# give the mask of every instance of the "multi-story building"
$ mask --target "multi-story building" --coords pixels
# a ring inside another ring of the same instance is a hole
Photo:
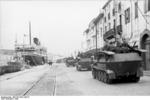
[[[108,0],[108,2],[103,6],[104,14],[104,39],[110,40],[108,41],[114,43],[115,41],[116,35],[118,34],[123,38],[124,38],[128,41],[130,45],[135,45],[139,48],[148,50],[146,54],[143,54],[143,59],[145,64],[144,69],[146,70],[150,70],[150,31],[150,0]]]
[[[89,29],[86,29],[84,32],[84,37],[86,38],[85,42],[86,46],[85,51],[88,51],[90,49],[91,45],[91,39],[89,35]]]
[[[103,11],[103,16],[100,14],[90,22],[89,27],[85,32],[86,34],[86,38],[87,50],[95,49],[96,47],[96,38],[97,40],[97,47],[100,48],[103,46],[105,40],[106,40],[110,43],[115,43],[116,39],[120,36],[120,38],[124,38],[124,39],[128,40],[129,44],[137,46],[137,47],[142,49],[146,49],[147,51],[146,53],[142,55],[143,57],[144,65],[144,69],[146,70],[150,70],[150,26],[150,0],[108,0],[102,9]],[[97,39],[96,37],[97,34]]]
[[[95,19],[95,18],[90,22],[89,27],[89,35],[91,43],[90,44],[90,50],[93,49],[97,48],[96,47],[96,27],[94,23]]]
[[[84,52],[85,52],[87,48],[87,44],[86,39],[87,41],[86,35],[87,37],[87,33],[88,32],[84,31],[82,36],[81,47],[81,51]],[[76,54],[75,53],[75,55],[76,55]]]
[[[87,47],[86,45],[86,51],[88,51],[96,48],[96,28],[94,24],[94,22],[95,18],[89,23],[88,30],[87,28],[84,32],[86,37],[86,43]]]
[[[123,21],[122,19],[123,27],[123,37],[127,38],[129,41],[131,46],[132,44],[137,45],[138,48],[145,49],[147,50],[146,54],[143,54],[144,66],[145,64],[144,69],[146,70],[150,70],[150,41],[149,43],[150,39],[150,0],[124,0],[120,3],[122,3],[122,9]]]
[[[119,13],[116,12],[120,12],[122,10],[121,1],[122,0],[108,0],[105,5],[104,5],[102,9],[103,9],[104,13],[104,18],[103,16],[104,24],[103,28],[104,32],[104,36],[103,38],[111,43],[115,43],[116,39],[116,35],[118,34],[121,35],[122,33],[122,15]]]
[[[96,38],[94,39],[98,39],[94,42],[98,41],[97,42],[97,48],[102,48],[104,44],[103,35],[103,18],[104,14],[102,12],[95,18],[94,23],[96,30],[95,28],[96,33],[95,31]],[[96,44],[96,43],[95,42],[95,44]]]
[[[89,25],[88,29],[86,29],[84,33],[85,33],[86,41],[86,46],[87,44],[86,48],[86,52],[87,51],[91,50],[96,49],[96,46],[97,44],[97,48],[101,48],[103,45],[103,13],[101,13],[89,23]]]

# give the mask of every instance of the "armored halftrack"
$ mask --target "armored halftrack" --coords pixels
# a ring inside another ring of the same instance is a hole
[[[76,61],[73,57],[68,57],[65,61],[67,67],[73,66],[74,68]]]
[[[78,54],[77,59],[76,67],[77,71],[86,70],[91,70],[91,65],[93,61],[91,57],[92,57],[93,53],[92,55],[92,52],[88,51],[83,53]]]
[[[142,67],[142,60],[141,53],[146,51],[142,50],[139,50],[129,46],[128,44],[127,46],[117,47],[109,46],[105,47],[101,50],[95,54],[94,58],[94,63],[92,65],[92,75],[94,79],[98,79],[99,81],[103,81],[105,83],[112,83],[113,80],[118,79],[126,79],[134,82],[138,82],[143,74]]]

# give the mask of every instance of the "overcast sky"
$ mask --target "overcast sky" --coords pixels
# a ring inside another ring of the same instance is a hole
[[[70,0],[72,1],[66,0],[59,0],[55,1],[51,0],[43,0],[45,1],[39,0],[32,0],[24,1],[26,0],[20,1],[16,0],[12,1],[8,0],[8,1],[1,0],[3,1],[0,1],[0,26],[1,40],[2,48],[9,49],[14,49],[15,38],[16,39],[17,38],[18,43],[23,43],[23,34],[29,34],[28,29],[28,22],[31,21],[32,25],[32,37],[36,36],[40,38],[41,43],[46,47],[47,47],[48,51],[54,54],[69,55],[75,51],[80,50],[81,50],[81,44],[83,32],[88,26],[89,22],[95,17],[98,15],[100,10],[106,1],[98,0]],[[24,37],[26,43],[28,43],[27,36],[25,39]]]

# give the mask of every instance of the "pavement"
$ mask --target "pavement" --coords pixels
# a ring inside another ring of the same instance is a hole
[[[48,65],[44,65],[42,66],[38,66],[34,68],[18,72],[4,75],[3,74],[0,78],[0,95],[3,96],[12,96],[10,95],[17,96],[21,96],[25,94],[31,87],[32,89],[32,85],[33,87],[35,83],[37,83],[38,80],[50,70],[48,69],[50,69]]]
[[[75,67],[69,67],[69,68],[62,64],[58,64],[58,65],[57,69],[55,69],[57,73],[56,74],[56,92],[56,96],[126,96],[146,96],[150,95],[150,90],[149,92],[150,86],[150,80],[149,76],[145,76],[141,77],[140,81],[136,83],[132,82],[121,82],[121,81],[117,83],[111,84],[106,84],[97,80],[93,79],[92,76],[91,71],[76,71]]]
[[[15,74],[10,74],[2,75],[0,78],[0,95],[4,95],[23,96],[21,95],[28,96],[106,96],[111,95],[111,96],[115,95],[115,96],[119,95],[124,96],[126,95],[131,96],[135,96],[139,95],[142,96],[142,95],[146,96],[150,95],[150,90],[149,92],[150,86],[150,71],[144,71],[144,75],[140,80],[138,83],[127,82],[123,82],[111,84],[106,84],[97,80],[93,79],[92,76],[91,71],[77,71],[75,67],[66,67],[65,64],[53,64],[52,66],[46,65],[37,67],[23,71],[14,73]]]
[[[144,76],[150,76],[150,71],[144,71]]]

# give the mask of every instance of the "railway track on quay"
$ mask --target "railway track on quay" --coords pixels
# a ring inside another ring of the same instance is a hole
[[[36,89],[34,88],[39,88],[38,85],[40,84],[44,84],[41,82],[45,81],[49,81],[44,78],[49,77],[48,74],[51,72],[47,71],[46,73],[41,76],[38,80],[32,83],[32,85],[30,85],[30,87],[24,91],[21,95],[22,96],[28,96],[37,95],[33,93],[32,94],[32,90]],[[52,72],[54,73],[53,77],[52,75],[50,81],[51,79],[51,83],[52,85],[50,86],[53,88],[47,91],[49,92],[48,97],[50,95],[51,96],[55,96],[56,94],[56,89],[57,85],[56,78],[56,72]],[[41,89],[41,91],[42,91],[42,90]]]

